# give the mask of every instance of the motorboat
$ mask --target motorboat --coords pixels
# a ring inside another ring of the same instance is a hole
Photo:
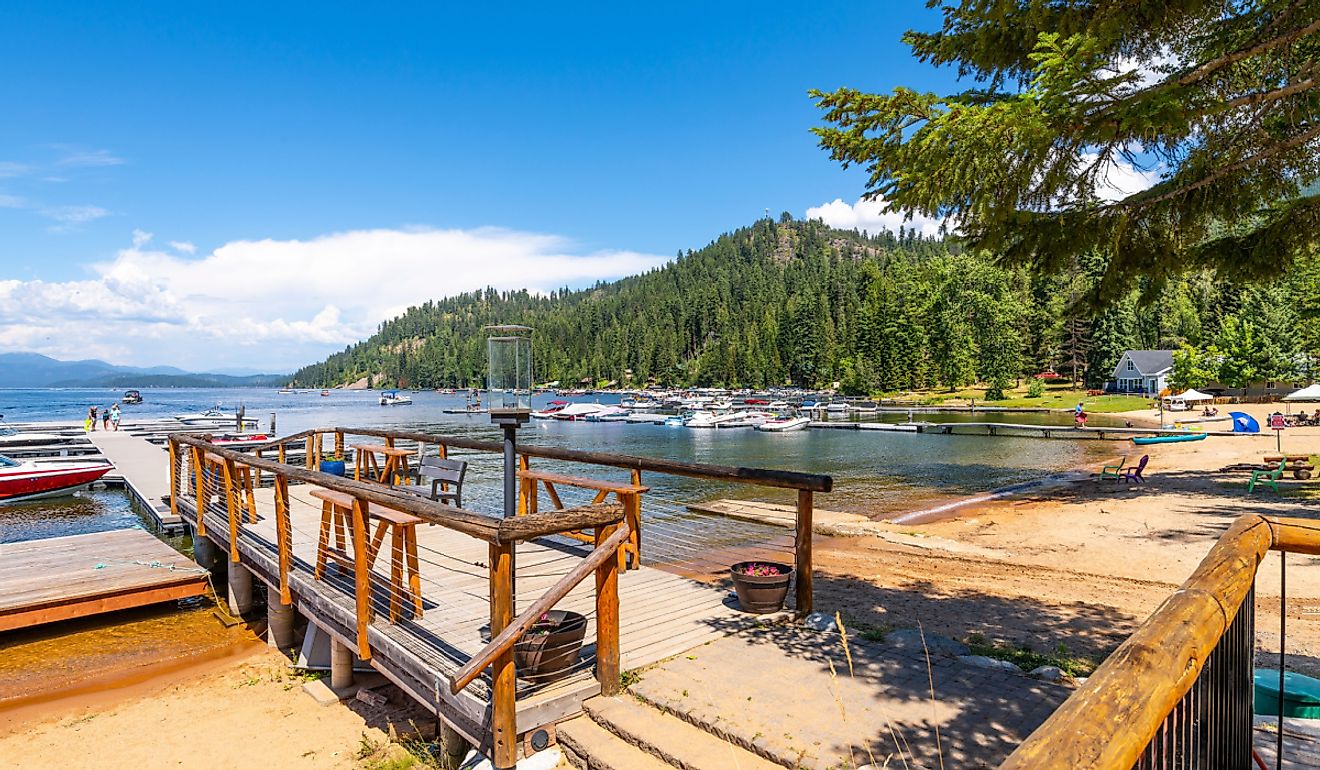
[[[51,433],[29,432],[21,432],[15,429],[0,425],[0,448],[62,443],[68,441],[68,437]]]
[[[686,427],[687,416],[681,415],[672,415],[667,417],[661,424],[666,427]]]
[[[690,428],[713,428],[717,427],[716,420],[719,416],[713,412],[705,410],[700,410],[691,414],[683,423],[684,426]]]
[[[322,397],[327,397],[331,395],[331,393],[328,389],[325,389],[321,390],[319,395]]]
[[[574,403],[565,407],[553,415],[554,419],[569,421],[585,421],[589,416],[608,409],[612,409],[615,407],[608,407],[595,403]]]
[[[203,412],[178,415],[173,416],[176,420],[186,425],[199,427],[214,426],[226,427],[238,425],[239,417],[235,414],[226,412],[217,406]],[[243,427],[253,426],[257,425],[257,419],[243,418]]]
[[[564,409],[570,402],[561,400],[555,400],[550,402],[545,409],[532,411],[530,416],[535,419],[552,419],[556,414]]]
[[[103,462],[69,461],[42,463],[15,460],[0,454],[0,504],[49,497],[68,495],[98,480],[114,467]]]
[[[267,434],[262,433],[254,434],[242,434],[224,433],[226,434],[214,435],[209,439],[212,444],[223,446],[241,446],[264,443],[271,441],[273,437]]]
[[[125,404],[139,404],[144,402],[139,390],[132,389],[126,391],[121,398],[121,402]]]
[[[282,395],[291,395],[298,394],[296,390],[289,388],[282,388],[277,391],[277,394]]]
[[[618,407],[606,407],[595,412],[588,414],[585,419],[590,422],[617,422],[626,421],[630,414],[628,410]]]
[[[775,412],[777,413],[786,411],[790,409],[790,406],[788,402],[781,400],[775,400],[769,402],[765,407],[767,411]]]
[[[383,406],[411,405],[413,402],[410,396],[406,394],[399,393],[395,391],[384,391],[379,398],[379,404]]]
[[[843,413],[847,413],[852,409],[851,405],[846,402],[831,402],[825,406],[825,410],[829,413],[834,414]]]
[[[805,429],[811,421],[809,417],[803,416],[788,416],[767,421],[755,426],[755,430],[766,432],[790,432]]]

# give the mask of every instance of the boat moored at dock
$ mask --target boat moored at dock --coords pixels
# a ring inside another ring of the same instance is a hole
[[[95,482],[114,467],[108,463],[80,461],[41,463],[30,461],[18,461],[0,454],[0,504],[68,495]]]

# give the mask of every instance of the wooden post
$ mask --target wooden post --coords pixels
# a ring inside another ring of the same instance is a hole
[[[286,446],[282,441],[278,446],[278,462],[281,464],[287,464],[286,451]]]
[[[239,516],[237,501],[237,496],[234,489],[234,478],[236,474],[233,461],[226,459],[223,463],[223,475],[224,489],[229,525],[231,562],[238,563],[240,559],[238,548],[238,538]]]
[[[618,579],[619,567],[619,558],[604,559],[596,571],[596,617],[597,629],[596,652],[596,676],[600,684],[602,695],[607,697],[615,695],[621,690],[620,671],[619,615]],[[616,524],[596,528],[596,547],[600,546],[617,528]],[[622,543],[617,549],[622,555],[623,549]]]
[[[177,499],[180,492],[177,443],[172,437],[168,444],[170,471],[170,507],[171,513],[174,517],[178,517]]]
[[[358,657],[364,661],[370,659],[371,651],[368,636],[368,628],[371,618],[369,571],[367,560],[367,539],[368,502],[361,498],[355,497],[352,509],[352,544],[354,556],[355,594],[356,601]]]
[[[634,529],[630,537],[635,551],[633,569],[641,568],[642,558],[641,494],[635,495],[634,518],[628,524]],[[633,469],[631,475],[633,484],[638,487],[642,486],[641,473],[640,469]]]
[[[344,449],[345,443],[343,431],[335,431],[335,456],[341,458],[344,456]]]
[[[197,526],[197,532],[199,536],[206,537],[206,530],[204,516],[207,501],[204,488],[205,480],[205,474],[202,450],[194,445],[191,450],[196,492],[195,499]]]
[[[807,490],[799,490],[797,509],[795,548],[796,596],[796,611],[799,616],[804,616],[812,612],[814,598],[812,579],[813,492]]]
[[[263,471],[258,467],[253,470],[255,474],[254,483],[256,487],[262,487],[262,475]],[[254,453],[257,459],[263,459],[263,449],[257,448]]]
[[[443,459],[448,459],[447,449],[447,445],[442,443],[438,445],[438,456]]]
[[[314,438],[320,435],[315,433],[307,437],[305,444],[305,467],[309,470],[315,470],[316,466],[314,462]]]
[[[517,762],[516,672],[513,647],[511,647],[492,662],[492,739],[493,744],[492,763],[497,770],[512,770]],[[513,543],[497,544],[492,543],[489,548],[491,609],[491,637],[495,637],[511,623],[514,617],[513,596]]]
[[[278,553],[279,559],[279,586],[281,602],[286,605],[291,604],[291,595],[288,577],[292,559],[290,538],[291,534],[291,523],[289,514],[287,477],[276,474],[274,486]]]
[[[535,493],[535,483],[532,479],[519,478],[519,493],[517,511],[517,515],[521,516],[531,512],[530,505],[530,496]],[[519,460],[520,470],[525,471],[529,469],[529,458],[525,455],[520,455]]]

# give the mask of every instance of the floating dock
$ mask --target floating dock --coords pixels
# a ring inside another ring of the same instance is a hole
[[[104,532],[0,544],[0,632],[202,595],[208,591],[206,576],[192,561],[142,529],[123,529]]]
[[[960,435],[1005,436],[1086,440],[1122,440],[1137,436],[1187,435],[1193,431],[1160,427],[1092,426],[1023,424],[991,421],[963,422],[930,422],[894,423],[844,421],[814,421],[808,426],[815,429],[863,430]],[[1211,436],[1258,436],[1266,434],[1249,434],[1230,431],[1208,431],[1198,431]]]
[[[169,491],[169,463],[165,448],[149,441],[144,437],[125,431],[99,431],[86,434],[88,438],[115,467],[118,474],[131,494],[153,519],[159,528],[168,533],[183,529],[183,520],[172,513],[168,505],[163,502]]]

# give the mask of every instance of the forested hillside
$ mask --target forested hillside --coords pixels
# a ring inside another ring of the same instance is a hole
[[[960,252],[953,241],[924,237],[907,230],[870,236],[784,216],[732,232],[649,273],[578,291],[562,290],[546,296],[488,290],[429,302],[381,325],[378,334],[293,375],[299,386],[331,386],[368,378],[372,386],[430,387],[480,385],[485,371],[484,325],[519,322],[533,327],[537,381],[762,387],[781,384],[823,387],[840,380],[847,392],[866,393],[985,383],[1002,386],[1050,367],[1096,384],[1104,381],[1124,349],[1190,346],[1234,351],[1267,339],[1270,351],[1251,365],[1259,377],[1281,376],[1309,366],[1320,332],[1311,310],[1320,305],[1320,270],[1308,263],[1268,286],[1244,287],[1218,282],[1209,273],[1194,273],[1159,287],[1135,284],[1106,309],[1070,311],[1104,273],[1103,259],[1087,260],[1068,276],[1036,276],[997,267],[989,256]]]

